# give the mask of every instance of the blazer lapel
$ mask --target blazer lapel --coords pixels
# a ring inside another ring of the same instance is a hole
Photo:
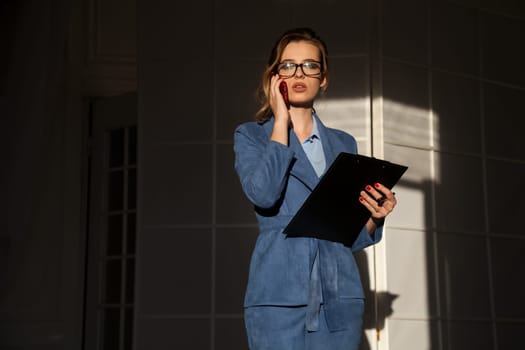
[[[295,160],[291,169],[290,174],[295,177],[311,190],[316,186],[319,181],[319,179],[313,167],[307,157],[299,141],[294,132],[290,128],[289,133],[289,145],[290,149],[294,152],[295,156]],[[272,132],[274,123],[274,119],[272,118],[264,124],[264,128],[269,138]]]
[[[316,186],[319,181],[319,178],[316,173],[313,167],[308,159],[304,150],[293,130],[289,130],[289,147],[294,151],[296,160],[291,170],[291,175],[295,177],[304,184],[311,190]]]
[[[326,165],[326,170],[331,165],[337,156],[339,152],[336,152],[335,146],[333,142],[335,138],[331,137],[329,129],[322,123],[318,116],[314,113],[314,117],[316,120],[318,129],[323,146],[323,151],[325,155]]]

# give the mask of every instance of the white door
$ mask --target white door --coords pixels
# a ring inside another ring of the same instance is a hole
[[[134,286],[135,277],[135,253],[137,202],[137,98],[135,94],[95,99],[91,101],[89,195],[89,204],[88,237],[86,257],[87,274],[86,283],[84,348],[100,350],[124,350],[132,348],[133,338]]]

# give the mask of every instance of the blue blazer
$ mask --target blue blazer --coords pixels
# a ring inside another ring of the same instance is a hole
[[[294,132],[290,130],[288,146],[270,140],[274,119],[270,119],[264,123],[250,122],[238,126],[234,134],[235,168],[240,180],[243,191],[254,205],[256,217],[259,225],[259,235],[251,259],[248,282],[244,303],[245,307],[262,305],[289,306],[307,305],[308,298],[309,278],[313,263],[312,244],[319,248],[319,259],[324,306],[328,325],[332,330],[346,329],[348,314],[346,306],[355,299],[364,299],[364,294],[358,270],[353,253],[381,240],[382,226],[370,235],[364,227],[351,247],[335,242],[306,237],[287,237],[282,231],[311,192],[319,180],[300,143]],[[342,131],[325,127],[314,112],[328,168],[340,152],[357,153],[356,140],[350,135]]]

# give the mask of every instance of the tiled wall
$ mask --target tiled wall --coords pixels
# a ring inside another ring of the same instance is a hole
[[[515,197],[515,189],[525,183],[525,151],[523,139],[519,135],[524,126],[523,111],[517,106],[525,97],[525,84],[523,64],[525,57],[525,6],[519,2],[474,1],[382,1],[383,78],[385,157],[408,164],[410,168],[398,192],[400,207],[390,222],[386,242],[386,278],[388,291],[398,295],[392,306],[393,313],[388,320],[388,344],[390,349],[521,349],[525,344],[520,335],[525,331],[525,305],[521,297],[525,291],[525,284],[522,280],[525,264],[520,256],[524,253],[524,230],[521,224],[511,217],[525,208],[525,201]]]
[[[256,108],[254,92],[270,48],[278,34],[290,26],[312,25],[328,42],[333,79],[326,94],[315,107],[326,123],[349,131],[357,137],[361,153],[379,156],[411,166],[397,190],[400,204],[376,253],[360,254],[367,290],[376,284],[366,272],[376,256],[383,264],[376,269],[382,290],[394,299],[379,310],[387,319],[379,343],[369,337],[362,349],[470,349],[511,349],[503,344],[514,344],[523,328],[525,287],[518,277],[525,267],[518,257],[524,251],[523,230],[517,220],[525,203],[510,190],[519,186],[525,177],[524,150],[520,135],[524,123],[517,103],[524,98],[524,39],[523,8],[492,7],[488,1],[355,0],[253,1],[232,0],[188,2],[154,1],[138,1],[139,27],[138,55],[139,69],[140,186],[137,317],[136,334],[137,349],[246,349],[241,308],[250,254],[258,231],[248,202],[242,194],[233,168],[232,136],[235,125],[251,119]],[[370,100],[371,93],[382,98]]]

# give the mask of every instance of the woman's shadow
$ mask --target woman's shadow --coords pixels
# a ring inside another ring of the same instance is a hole
[[[365,312],[363,320],[363,332],[360,350],[371,350],[370,344],[364,332],[370,329],[376,330],[376,337],[384,329],[385,319],[393,313],[392,305],[394,300],[399,296],[388,292],[381,292],[377,293],[370,289],[370,273],[368,267],[368,259],[367,254],[363,251],[359,251],[355,256],[360,272],[366,299],[365,304]]]

